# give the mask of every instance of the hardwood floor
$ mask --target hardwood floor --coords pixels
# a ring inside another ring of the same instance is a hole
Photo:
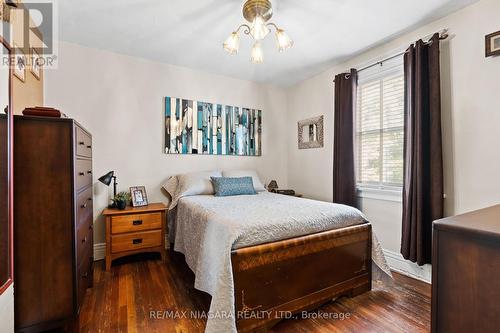
[[[80,333],[110,332],[177,332],[204,332],[205,319],[182,318],[182,311],[208,311],[210,296],[193,288],[194,276],[184,262],[182,255],[169,253],[165,263],[153,255],[143,255],[116,260],[110,272],[104,271],[104,261],[96,262],[94,272],[94,288],[88,289],[80,315]],[[372,291],[353,298],[341,298],[325,305],[318,310],[309,314],[307,319],[290,319],[279,323],[270,332],[401,332],[428,332],[430,327],[430,285],[396,274],[393,286],[381,281],[374,283]],[[160,318],[165,316],[166,311],[180,311],[180,318]],[[319,318],[318,314],[322,314],[328,318]]]

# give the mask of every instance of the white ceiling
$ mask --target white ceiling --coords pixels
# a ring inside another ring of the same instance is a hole
[[[222,48],[223,41],[244,20],[241,13],[242,0],[65,0],[59,2],[60,38],[65,41],[158,61],[202,70],[232,77],[287,86],[308,78],[355,54],[412,28],[444,16],[478,0],[275,0],[273,21],[286,30],[295,42],[294,48],[280,54],[275,47],[274,36],[269,35],[263,44],[265,60],[264,64],[256,65],[250,62],[251,39],[242,34],[239,55],[229,56]]]

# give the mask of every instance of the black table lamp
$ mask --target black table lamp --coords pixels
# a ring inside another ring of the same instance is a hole
[[[278,185],[276,181],[277,180],[271,180],[267,187],[268,191],[272,192],[276,190],[277,188],[278,190]]]
[[[116,176],[114,176],[114,171],[111,171],[106,174],[102,176],[98,179],[99,181],[107,186],[109,186],[110,185],[112,180],[113,180],[113,199],[114,199],[116,195],[117,187]],[[109,206],[112,207],[114,207],[114,202],[113,204]]]

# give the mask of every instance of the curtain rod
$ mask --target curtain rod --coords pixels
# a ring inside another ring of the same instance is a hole
[[[358,73],[378,65],[382,65],[383,63],[393,59],[400,56],[404,55],[407,51],[406,50],[390,56],[371,64],[363,67],[356,71],[358,72]],[[439,38],[440,40],[444,40],[448,38],[449,37],[447,28],[446,28],[439,31]],[[431,38],[434,34],[435,33],[433,33],[420,38],[422,40]],[[429,44],[429,41],[425,42]],[[335,80],[332,81],[335,82]]]

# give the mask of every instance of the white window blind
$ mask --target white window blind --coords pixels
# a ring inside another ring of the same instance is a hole
[[[401,187],[403,182],[404,99],[404,77],[402,59],[398,57],[381,66],[377,66],[360,73],[358,84],[358,100],[356,120],[357,148],[357,176],[358,186],[380,188],[390,188]]]

